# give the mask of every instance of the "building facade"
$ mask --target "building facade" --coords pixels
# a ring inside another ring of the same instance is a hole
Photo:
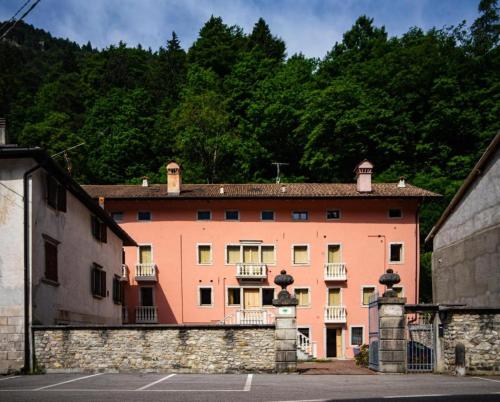
[[[341,184],[182,184],[181,170],[175,162],[167,165],[168,185],[151,185],[145,180],[142,186],[83,186],[93,198],[104,197],[104,207],[114,218],[138,242],[138,247],[125,249],[125,262],[130,271],[130,282],[125,292],[129,323],[217,323],[240,324],[271,323],[273,318],[272,300],[278,292],[273,279],[283,268],[296,279],[291,287],[299,301],[297,316],[299,331],[298,340],[312,343],[308,354],[323,357],[349,358],[353,356],[354,348],[368,341],[368,303],[370,296],[379,290],[378,279],[388,266],[398,272],[402,279],[399,290],[409,301],[417,302],[419,270],[419,241],[418,208],[422,200],[436,195],[405,183],[371,183],[372,165],[367,160],[357,167],[357,183]]]
[[[29,149],[12,146],[0,146],[0,242],[2,249],[0,260],[0,352],[0,372],[7,372],[30,367],[31,325],[76,324],[120,324],[122,311],[122,246],[135,246],[135,242],[40,148]]]

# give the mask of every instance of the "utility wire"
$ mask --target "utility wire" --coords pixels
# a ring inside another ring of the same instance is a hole
[[[29,14],[36,6],[41,0],[36,0],[31,6],[19,19],[15,21],[13,25],[2,34],[2,36],[0,36],[0,41],[4,39],[9,32],[15,27],[17,23]]]
[[[16,12],[11,18],[3,23],[0,27],[0,31],[2,31],[5,26],[14,21],[16,16],[21,12],[21,10],[25,8],[27,4],[31,2],[31,0],[27,0]]]

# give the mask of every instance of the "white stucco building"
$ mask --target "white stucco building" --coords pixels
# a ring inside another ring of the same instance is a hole
[[[0,145],[0,242],[2,250],[0,254],[0,374],[24,368],[30,369],[31,325],[76,324],[121,324],[122,272],[122,246],[136,246],[134,240],[117,225],[108,214],[93,201],[81,187],[40,148],[24,148]]]

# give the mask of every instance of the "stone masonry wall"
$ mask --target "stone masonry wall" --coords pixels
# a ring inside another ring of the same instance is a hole
[[[443,321],[444,327],[444,347],[443,349],[444,367],[446,371],[455,372],[455,347],[457,343],[463,343],[465,346],[466,370],[467,374],[496,374],[500,373],[500,313],[471,312],[449,311],[447,319]]]
[[[121,327],[41,327],[34,329],[35,354],[37,366],[49,372],[149,372],[205,373],[260,372],[270,372],[275,370],[275,330],[274,326],[150,326],[125,326]]]
[[[6,374],[19,371],[24,365],[24,314],[22,306],[13,306],[5,307],[0,306],[0,374]]]

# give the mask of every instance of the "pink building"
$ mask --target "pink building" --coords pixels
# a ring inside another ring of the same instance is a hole
[[[318,357],[352,357],[355,346],[368,342],[368,300],[373,293],[384,290],[378,284],[379,276],[389,267],[399,273],[402,279],[399,290],[412,304],[417,302],[419,282],[419,236],[418,209],[422,201],[437,194],[409,185],[402,180],[398,183],[371,183],[372,165],[366,160],[356,167],[357,183],[347,184],[182,184],[180,167],[172,162],[167,166],[168,185],[160,185],[98,185],[83,186],[94,198],[103,197],[104,206],[121,226],[140,246],[125,249],[124,261],[130,272],[124,307],[130,323],[200,323],[261,324],[272,323],[274,310],[271,303],[278,290],[273,279],[283,268],[294,277],[295,283],[291,287],[298,299],[298,339],[305,351]]]

